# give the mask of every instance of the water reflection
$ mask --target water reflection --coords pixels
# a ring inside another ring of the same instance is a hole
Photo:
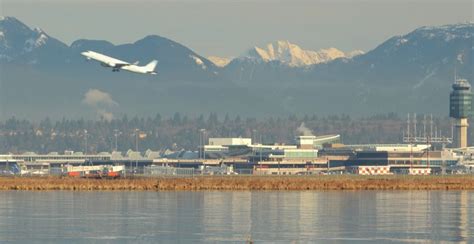
[[[468,243],[474,242],[473,236],[473,191],[388,191],[268,192],[250,192],[0,192],[0,241],[25,242],[59,242],[70,241],[87,243],[108,241],[126,243],[139,241],[190,242],[217,242],[226,241],[242,243],[250,237],[253,241],[278,242],[287,243],[292,241],[307,242],[330,241],[334,242],[353,241],[361,243],[371,241],[377,242],[386,241],[408,242],[427,241],[448,241]]]

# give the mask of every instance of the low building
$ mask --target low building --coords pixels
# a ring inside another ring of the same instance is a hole
[[[366,166],[371,165],[390,165],[393,167],[411,167],[415,166],[432,167],[440,167],[453,165],[458,163],[458,160],[451,155],[443,153],[443,151],[429,151],[407,152],[381,151],[361,151],[356,153],[356,157],[349,159],[348,166],[357,166],[362,165]]]
[[[253,168],[253,174],[258,175],[288,175],[311,174],[316,174],[323,171],[327,170],[327,163],[326,159],[320,158],[315,158],[310,161],[300,160],[287,160],[265,161],[261,161],[255,164]]]
[[[37,154],[33,152],[29,152],[21,154],[16,154],[10,155],[13,159],[22,161],[26,162],[49,163],[83,163],[87,161],[111,161],[111,154],[107,153],[91,154],[86,155],[81,152],[66,151],[65,154],[60,154],[56,152],[52,152],[47,154]]]
[[[209,140],[208,145],[213,146],[226,146],[245,145],[247,146],[252,145],[252,139],[250,138],[242,138],[238,137],[240,138],[209,138]]]
[[[330,144],[339,143],[340,141],[340,135],[330,135],[316,136],[310,135],[312,136],[298,136],[296,139],[297,144],[298,148],[307,149],[317,148],[321,148],[326,144]]]

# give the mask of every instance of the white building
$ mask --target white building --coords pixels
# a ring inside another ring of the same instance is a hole
[[[252,139],[250,138],[209,138],[209,142],[208,145],[213,146],[234,146],[243,145],[247,146],[252,145]]]

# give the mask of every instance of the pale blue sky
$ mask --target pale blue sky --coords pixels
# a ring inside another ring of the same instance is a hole
[[[288,40],[308,49],[317,49],[335,47],[345,51],[360,49],[367,51],[394,35],[404,34],[424,25],[437,25],[473,21],[474,6],[472,0],[356,0],[272,1],[267,0],[255,1],[240,1],[226,0],[216,1],[204,0],[157,1],[145,0],[137,1],[87,0],[0,0],[0,15],[13,16],[33,27],[40,27],[51,35],[69,44],[79,38],[108,40],[116,44],[131,42],[150,34],[155,34],[170,38],[189,47],[201,55],[237,56],[252,46],[260,45],[277,40]]]

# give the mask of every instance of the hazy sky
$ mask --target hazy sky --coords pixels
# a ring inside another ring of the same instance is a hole
[[[136,1],[86,0],[0,0],[0,15],[17,17],[31,27],[40,27],[49,34],[68,44],[77,39],[105,39],[117,44],[133,42],[150,34],[157,34],[174,40],[187,46],[202,55],[237,56],[252,46],[260,45],[277,40],[288,40],[308,49],[317,49],[335,47],[345,51],[360,49],[367,51],[394,35],[404,34],[424,25],[437,25],[473,21],[474,9],[472,0],[354,0],[272,1],[268,0],[240,1],[226,0],[214,1],[204,0],[156,1],[146,0]]]

